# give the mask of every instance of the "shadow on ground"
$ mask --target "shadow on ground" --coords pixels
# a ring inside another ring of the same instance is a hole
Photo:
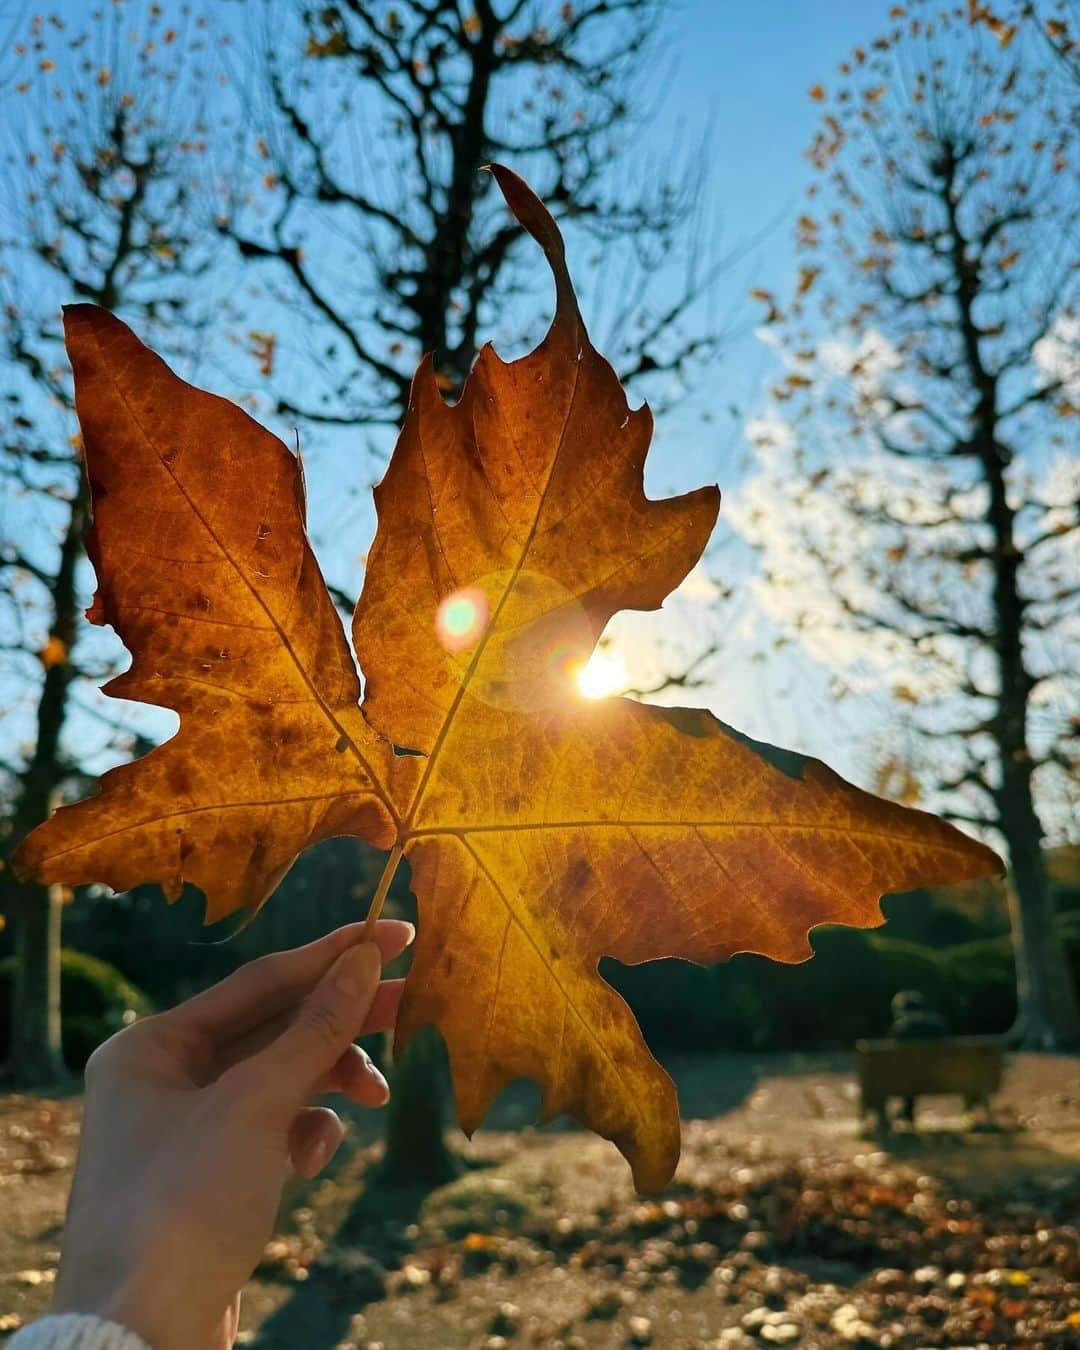
[[[428,1193],[375,1185],[366,1183],[319,1261],[314,1263],[306,1279],[295,1287],[290,1297],[264,1322],[254,1343],[258,1350],[284,1350],[300,1345],[332,1346],[345,1337],[354,1314],[384,1295],[379,1268],[398,1264],[414,1246],[408,1235],[418,1218]],[[754,1091],[763,1075],[785,1072],[777,1056],[768,1064],[756,1057],[732,1055],[714,1072],[702,1073],[694,1056],[686,1056],[672,1068],[685,1118],[718,1117],[738,1109]],[[486,1132],[515,1132],[525,1130],[538,1136],[583,1133],[578,1123],[566,1116],[534,1129],[540,1103],[539,1089],[528,1079],[510,1083],[494,1104],[483,1125]],[[369,1112],[353,1115],[353,1146],[373,1143],[379,1136],[381,1119]],[[805,1056],[790,1056],[790,1072],[806,1071]]]
[[[1025,1055],[993,1129],[966,1129],[961,1104],[942,1099],[921,1109],[919,1130],[860,1135],[852,1056],[833,1054],[679,1056],[667,1062],[680,1092],[685,1134],[684,1160],[674,1184],[660,1198],[635,1199],[622,1163],[609,1148],[567,1120],[533,1130],[538,1094],[530,1083],[513,1083],[496,1103],[474,1150],[472,1175],[431,1196],[371,1185],[377,1123],[368,1112],[340,1169],[340,1221],[325,1229],[325,1246],[298,1283],[264,1271],[280,1300],[250,1343],[262,1350],[327,1347],[356,1339],[355,1319],[366,1307],[375,1334],[388,1345],[479,1345],[464,1291],[476,1303],[536,1300],[535,1320],[569,1295],[549,1275],[556,1266],[583,1301],[606,1296],[619,1319],[614,1290],[632,1288],[661,1248],[671,1280],[641,1298],[659,1316],[670,1299],[687,1298],[707,1324],[715,1315],[717,1270],[735,1271],[733,1289],[775,1265],[794,1288],[866,1289],[881,1271],[901,1271],[905,1300],[916,1306],[916,1272],[929,1266],[971,1277],[1004,1232],[994,1264],[1023,1266],[1032,1234],[1079,1198],[1080,1119],[1062,1063]],[[583,1345],[608,1345],[601,1324],[578,1312]],[[530,1250],[548,1264],[529,1274]],[[450,1269],[457,1272],[444,1297],[439,1282]],[[414,1274],[417,1291],[402,1299]],[[987,1323],[984,1340],[1000,1334]]]

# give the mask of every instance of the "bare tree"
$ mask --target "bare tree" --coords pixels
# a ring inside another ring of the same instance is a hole
[[[60,889],[18,883],[6,862],[14,845],[48,814],[58,797],[84,780],[89,759],[133,748],[132,728],[97,709],[90,686],[109,672],[110,652],[80,621],[89,581],[82,546],[90,508],[61,328],[60,305],[70,299],[89,301],[137,318],[158,343],[178,355],[197,346],[201,321],[191,295],[213,258],[212,212],[199,216],[212,173],[202,119],[212,47],[205,20],[185,6],[167,17],[159,5],[135,3],[102,8],[77,32],[57,18],[34,17],[14,48],[21,67],[5,89],[2,152],[5,186],[0,229],[0,285],[4,307],[0,338],[0,473],[6,505],[0,520],[0,614],[5,637],[0,653],[0,693],[6,712],[0,751],[0,788],[4,805],[0,899],[13,925],[16,956],[10,1075],[25,1085],[53,1082],[62,1072],[59,1013]]]
[[[387,448],[377,429],[397,426],[406,407],[411,375],[422,352],[434,351],[441,385],[452,398],[472,365],[481,332],[513,333],[547,307],[522,303],[536,297],[534,260],[518,265],[521,234],[482,170],[489,161],[504,161],[529,178],[575,243],[588,251],[587,268],[604,293],[590,305],[618,371],[662,405],[678,396],[694,372],[716,352],[721,334],[707,303],[717,258],[709,251],[700,193],[704,125],[669,156],[647,156],[641,133],[662,92],[663,53],[657,41],[665,0],[412,0],[390,7],[364,0],[294,6],[291,26],[276,6],[261,54],[267,74],[264,102],[253,104],[252,123],[258,127],[247,182],[224,229],[261,272],[273,298],[289,315],[287,330],[253,331],[253,351],[274,391],[278,411],[310,425],[368,428],[378,461]],[[422,1159],[438,1181],[453,1167],[442,1145],[441,1093],[431,1086],[431,1047],[416,1049],[426,1065],[415,1091],[400,1077],[394,1096],[411,1107],[392,1116],[386,1170],[414,1182]]]
[[[987,20],[980,5],[942,13],[922,3],[909,5],[889,30],[841,65],[836,87],[810,90],[825,112],[809,156],[818,174],[797,230],[806,253],[789,310],[773,314],[787,371],[775,388],[776,408],[756,426],[761,467],[743,506],[744,528],[765,550],[764,598],[774,614],[796,623],[810,649],[856,685],[888,683],[899,708],[908,710],[913,768],[952,816],[1003,836],[1009,854],[1019,1001],[1018,1038],[1033,1048],[1064,1047],[1080,1040],[1076,997],[1055,923],[1042,848],[1045,833],[1063,835],[1078,751],[1076,718],[1080,541],[1074,423],[1080,411],[1080,336],[1076,263],[1080,210],[1075,153],[1076,128],[1038,32]]]
[[[716,350],[719,335],[711,322],[700,323],[711,263],[693,232],[699,226],[700,138],[665,164],[648,160],[633,144],[641,122],[655,106],[655,36],[665,0],[591,0],[575,5],[536,0],[481,1],[475,8],[449,0],[419,0],[393,7],[353,0],[318,9],[299,4],[291,30],[277,8],[264,50],[268,107],[256,109],[255,165],[262,188],[245,193],[230,228],[244,256],[273,263],[278,297],[288,302],[306,332],[321,378],[313,389],[311,365],[294,361],[290,375],[273,371],[280,410],[318,423],[397,426],[418,356],[433,350],[448,393],[460,387],[475,355],[479,333],[520,314],[515,298],[532,292],[533,269],[515,266],[520,236],[480,171],[490,160],[505,159],[530,178],[560,220],[600,244],[610,288],[613,353],[624,379],[681,375]],[[663,303],[650,304],[657,271],[667,266]]]

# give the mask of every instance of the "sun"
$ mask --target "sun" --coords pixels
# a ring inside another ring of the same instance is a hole
[[[624,661],[618,653],[598,650],[593,653],[589,660],[578,672],[577,679],[579,692],[586,698],[600,699],[622,691],[627,686],[629,678]]]

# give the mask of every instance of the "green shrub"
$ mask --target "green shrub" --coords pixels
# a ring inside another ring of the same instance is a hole
[[[960,944],[941,953],[941,962],[948,981],[949,1001],[944,1010],[956,1031],[965,1034],[993,1033],[1007,1031],[1015,1016],[1016,1006],[1014,961],[1010,937],[1004,936]]]
[[[631,967],[604,960],[600,971],[631,1005],[651,1046],[662,1048],[761,1050],[850,1048],[856,1038],[886,1034],[891,1020],[890,999],[901,989],[918,990],[941,1012],[957,1034],[988,1034],[1006,1031],[1015,1017],[1015,976],[1009,935],[990,936],[938,948],[890,936],[887,931],[824,927],[811,934],[815,957],[800,965],[782,965],[745,953],[719,966],[707,969],[672,960]],[[1062,913],[1059,922],[1075,977],[1080,985],[1080,910]]]
[[[61,1014],[64,1057],[69,1067],[76,1072],[82,1069],[93,1049],[134,1017],[154,1010],[147,996],[110,964],[89,954],[65,948],[61,954]],[[11,1042],[11,1002],[15,957],[8,957],[0,962],[0,1058],[7,1055]]]
[[[934,951],[915,944],[856,929],[824,927],[810,935],[815,957],[801,965],[785,966],[766,962],[761,958],[735,958],[755,962],[757,979],[765,984],[773,1022],[772,1048],[846,1048],[858,1037],[881,1035],[888,1029],[892,995],[899,989],[918,989],[933,1003],[941,1003],[943,988],[942,975]]]

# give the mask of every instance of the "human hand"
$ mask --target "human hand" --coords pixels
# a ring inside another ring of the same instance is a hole
[[[253,1273],[272,1230],[284,1183],[291,1172],[312,1178],[328,1162],[344,1136],[344,1126],[333,1110],[308,1104],[321,1093],[337,1090],[359,1105],[382,1106],[389,1096],[386,1081],[353,1038],[392,1027],[404,981],[380,979],[381,968],[413,940],[411,924],[380,920],[371,941],[363,942],[363,924],[346,926],[305,947],[256,960],[205,992],[168,1012],[136,1022],[99,1047],[87,1064],[84,1121],[54,1302],[55,1313],[91,1313],[131,1329],[156,1350],[226,1350],[236,1337],[240,1290]]]

